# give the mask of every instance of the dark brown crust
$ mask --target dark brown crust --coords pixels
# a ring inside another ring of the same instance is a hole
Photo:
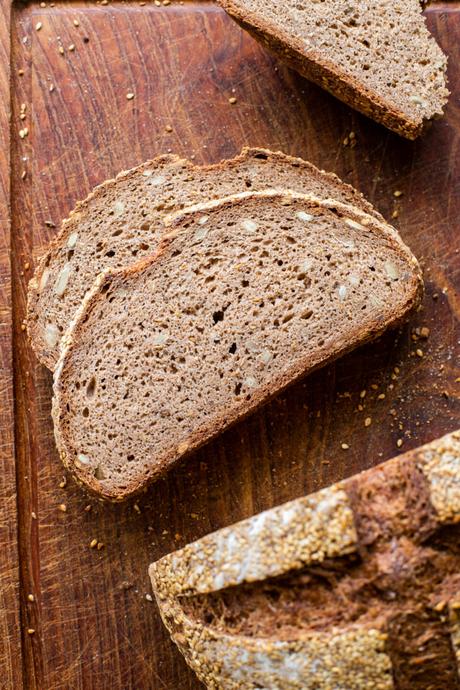
[[[165,625],[191,667],[209,688],[239,690],[260,687],[284,687],[279,682],[286,667],[296,670],[297,687],[306,689],[334,687],[373,690],[456,690],[460,688],[458,642],[458,617],[451,614],[460,608],[459,594],[460,456],[460,431],[456,431],[310,496],[297,499],[206,536],[152,564],[149,569],[153,589]],[[320,507],[335,496],[344,516],[348,510],[356,529],[354,537],[346,520],[337,533]],[[305,536],[315,532],[319,520],[327,527],[322,540],[326,543],[323,558],[314,557],[316,544],[303,561],[298,559]],[[290,626],[283,637],[282,610],[269,610],[280,598],[272,596],[277,586],[287,594],[292,587],[287,614]],[[269,625],[245,627],[245,614],[260,612],[265,618]],[[335,647],[336,639],[354,632],[367,642],[367,649],[361,649],[358,638],[350,637],[345,649]],[[306,663],[291,656],[292,651],[311,653],[311,641],[318,663]],[[306,603],[296,619],[291,616],[301,595]],[[294,535],[299,548],[293,551],[285,535]],[[337,550],[332,560],[328,551],[331,535]],[[273,581],[271,567],[274,562],[282,563]],[[375,635],[380,635],[382,646],[376,656]],[[225,601],[224,608],[213,609],[212,601]],[[262,562],[254,579],[251,566]],[[314,513],[306,512],[307,500]],[[332,663],[324,669],[324,658]],[[330,596],[337,587],[338,597]],[[318,574],[323,582],[314,582]]]
[[[414,140],[421,135],[434,119],[442,117],[442,109],[448,97],[442,100],[439,112],[434,113],[431,118],[410,119],[407,115],[382,99],[376,93],[359,83],[336,64],[333,64],[317,51],[311,51],[310,55],[306,54],[300,41],[272,24],[268,19],[262,20],[254,14],[247,15],[231,0],[217,0],[220,4],[242,28],[246,30],[266,47],[304,77],[326,90],[343,102],[402,136]]]
[[[78,202],[67,218],[63,220],[60,231],[48,246],[46,252],[41,256],[28,288],[27,318],[26,320],[28,336],[39,361],[51,370],[55,367],[57,360],[56,352],[47,347],[33,317],[36,313],[40,293],[39,286],[45,268],[66,242],[71,234],[78,228],[79,216],[91,210],[92,203],[100,197],[108,187],[115,186],[119,181],[128,180],[142,174],[144,170],[176,163],[180,163],[191,172],[196,171],[218,174],[220,170],[236,168],[242,163],[251,159],[263,158],[269,161],[275,161],[306,171],[317,180],[326,182],[344,196],[350,195],[349,202],[383,222],[383,218],[363,196],[350,185],[342,182],[335,174],[322,171],[309,162],[299,158],[257,147],[244,147],[240,153],[232,159],[225,159],[217,164],[198,166],[188,160],[172,154],[164,154],[127,171],[120,172],[115,178],[106,181],[99,185],[82,201]]]
[[[181,227],[182,215],[191,216],[185,212],[178,215],[172,225],[173,232],[163,238],[155,255],[141,261],[128,269],[102,274],[91,292],[87,295],[66,336],[60,360],[55,372],[53,411],[57,446],[65,466],[89,489],[104,498],[113,501],[121,501],[143,490],[180,459],[184,458],[236,422],[241,420],[300,378],[355,348],[378,337],[389,327],[397,327],[419,303],[423,292],[423,286],[420,269],[414,257],[394,229],[366,215],[367,229],[377,234],[385,233],[388,241],[404,261],[412,266],[412,276],[407,291],[408,297],[406,303],[396,312],[383,319],[364,332],[358,331],[350,335],[348,343],[336,343],[336,349],[332,354],[326,346],[321,349],[314,360],[308,355],[297,365],[254,393],[252,398],[228,409],[218,411],[205,427],[198,429],[188,437],[186,451],[170,453],[161,460],[141,482],[131,482],[121,494],[102,485],[92,474],[76,468],[71,458],[72,454],[61,432],[60,417],[64,404],[61,400],[65,386],[67,373],[65,369],[66,361],[79,340],[79,333],[83,328],[90,312],[107,286],[122,285],[154,263],[160,263],[174,243],[175,235],[185,232]],[[351,207],[331,201],[329,205],[357,221],[363,220],[363,213]],[[220,208],[243,203],[241,198],[231,197],[218,203]],[[326,202],[314,198],[315,205],[328,207]],[[196,213],[202,214],[207,205],[196,206]],[[247,193],[242,197],[260,196],[265,193]],[[287,195],[309,198],[303,195],[286,192]],[[279,197],[284,195],[278,192],[267,196]]]

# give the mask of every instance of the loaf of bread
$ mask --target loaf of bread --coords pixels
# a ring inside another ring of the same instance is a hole
[[[449,94],[446,85],[446,68],[447,58],[428,31],[422,14],[420,0],[304,0],[298,2],[279,3],[273,0],[218,0],[220,5],[244,28],[301,74],[349,105],[401,135],[413,139],[420,135],[428,121],[441,115]]]
[[[204,537],[151,565],[149,571],[154,592],[164,622],[187,662],[209,689],[224,690],[455,690],[459,689],[460,649],[460,431],[456,432],[307,497],[298,499]]]
[[[143,488],[183,457],[240,419],[300,377],[399,323],[419,302],[423,283],[417,261],[393,228],[350,206],[293,192],[248,192],[191,208],[169,219],[169,234],[160,244],[157,255],[123,271],[103,273],[86,297],[64,339],[63,349],[55,374],[53,410],[57,445],[64,463],[80,481],[103,497],[118,501]]]
[[[32,345],[40,361],[53,371],[59,354],[61,339],[86,293],[102,270],[128,267],[156,251],[163,229],[162,217],[167,213],[187,206],[251,189],[256,191],[274,187],[287,188],[321,197],[328,197],[351,204],[383,220],[361,194],[332,174],[327,174],[301,159],[257,148],[245,148],[236,158],[209,166],[197,166],[174,155],[164,155],[120,175],[96,188],[85,201],[80,203],[63,223],[61,231],[41,258],[29,287],[27,326]]]

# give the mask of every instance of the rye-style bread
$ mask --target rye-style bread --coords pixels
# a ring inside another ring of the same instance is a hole
[[[143,488],[184,455],[192,451],[306,373],[379,334],[402,319],[418,302],[422,286],[418,263],[394,229],[352,207],[292,193],[261,192],[238,195],[185,211],[171,221],[170,233],[161,243],[157,254],[129,269],[102,274],[86,298],[64,339],[63,349],[55,374],[53,414],[58,447],[65,465],[86,485],[103,497],[118,501]]]
[[[441,115],[449,94],[446,85],[446,57],[426,28],[419,0],[305,0],[281,3],[270,0],[218,0],[219,4],[240,24],[282,59],[308,79],[318,84],[349,105],[409,139],[413,139],[420,135],[428,121]]]
[[[61,231],[43,256],[29,285],[27,326],[32,345],[39,359],[50,369],[54,369],[59,353],[61,338],[85,295],[99,273],[106,269],[128,267],[143,257],[155,253],[163,228],[162,217],[167,213],[197,203],[248,190],[260,190],[273,187],[288,188],[322,197],[330,197],[353,205],[384,220],[360,194],[333,174],[325,173],[304,160],[256,148],[245,148],[239,156],[216,165],[200,167],[174,155],[164,155],[120,175],[96,188],[86,200],[78,204],[68,219],[63,222]]]
[[[460,432],[454,433],[317,493],[283,505],[209,535],[151,565],[149,571],[163,621],[186,660],[209,689],[230,690],[458,690],[460,682]]]

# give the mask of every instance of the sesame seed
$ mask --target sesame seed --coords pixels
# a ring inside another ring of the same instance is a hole
[[[237,102],[237,101],[236,97],[230,97],[228,100],[230,104],[236,104]]]
[[[75,27],[79,27],[79,22],[76,18],[75,20],[74,18],[73,23]]]
[[[96,548],[96,547],[98,543],[97,539],[93,538],[89,544],[90,548]]]
[[[104,543],[100,542],[98,542],[97,545],[97,549],[98,551],[104,548]]]
[[[31,628],[29,628],[28,627],[27,632],[29,635],[33,635],[35,633],[35,629]]]
[[[37,519],[37,516],[34,510],[33,512],[32,510],[31,515],[32,519]]]
[[[49,92],[53,92],[55,88],[53,84],[52,83],[49,87]]]
[[[75,46],[74,44],[70,44],[68,48],[68,50],[72,52],[75,51]]]
[[[90,512],[92,510],[92,506],[93,505],[89,504],[87,505],[86,505],[84,509],[86,513],[87,512]]]
[[[367,391],[366,390],[362,390],[360,393],[360,398],[363,399],[366,395]]]
[[[424,354],[423,352],[419,347],[416,351],[416,355],[421,358],[422,356],[423,358]]]
[[[59,484],[60,489],[61,488],[65,488],[67,484],[67,480],[64,476]]]
[[[63,47],[61,46],[59,46],[58,51],[61,55],[64,55],[64,51],[65,52]]]
[[[24,74],[24,70],[23,69],[19,69],[18,71],[18,75],[21,76],[25,75]]]
[[[398,439],[396,443],[397,447],[399,448],[403,445],[403,441],[402,439]]]
[[[378,400],[382,400],[386,398],[384,397],[386,397],[384,393],[382,393],[378,395]]]
[[[34,602],[35,600],[35,598],[33,594],[31,593],[29,593],[27,597],[29,602]]]
[[[43,25],[42,22],[38,22],[35,27],[36,31],[40,31]]]
[[[133,507],[135,511],[139,514],[141,513],[141,510],[137,502],[135,503],[134,503]]]
[[[153,597],[149,594],[147,593],[145,596],[146,600],[150,602],[154,601],[153,600]]]
[[[364,421],[364,423],[365,427],[369,427],[371,425],[372,421],[371,417],[367,417]]]
[[[168,125],[165,126],[165,131],[169,133],[171,133],[173,130],[172,126],[168,124]]]
[[[134,93],[130,92],[128,92],[126,96],[127,100],[131,100],[134,99],[135,95]]]
[[[19,130],[19,135],[21,139],[23,139],[28,136],[29,131],[27,127],[23,128],[24,129]]]
[[[341,443],[341,447],[344,451],[345,450],[349,449],[349,445],[346,443]]]
[[[403,191],[399,190],[395,190],[393,193],[393,194],[395,198],[399,198],[403,195]]]
[[[166,6],[170,5],[170,3],[171,5],[170,0],[163,0],[163,5]]]
[[[66,504],[62,503],[61,505],[60,503],[58,507],[61,512],[65,512],[67,511],[67,507]]]
[[[25,331],[26,330],[26,326],[23,322],[21,325],[21,331]]]
[[[398,218],[399,216],[399,211],[395,209],[392,213],[391,217],[394,219]]]

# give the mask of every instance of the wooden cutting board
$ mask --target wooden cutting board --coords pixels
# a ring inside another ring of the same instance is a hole
[[[459,382],[460,326],[460,6],[456,3],[432,5],[426,12],[428,24],[449,57],[451,97],[445,118],[413,144],[365,119],[281,65],[214,5],[188,2],[157,7],[153,2],[96,4],[75,1],[22,5],[0,0],[0,190],[1,386],[0,571],[0,688],[36,690],[181,690],[201,688],[168,638],[150,596],[147,567],[152,560],[208,532],[376,464],[403,450],[412,448],[460,426]],[[50,416],[51,375],[37,363],[22,330],[27,282],[33,271],[34,261],[72,207],[99,182],[160,153],[170,150],[204,163],[235,155],[244,144],[267,146],[306,158],[357,186],[388,219],[397,211],[394,221],[424,267],[427,290],[422,309],[408,325],[304,380],[254,416],[225,433],[137,500],[121,506],[103,505],[88,497],[64,473],[55,450]],[[414,328],[429,328],[429,338],[413,340]],[[345,145],[351,132],[355,133],[356,146]],[[25,119],[20,120],[21,104],[26,104]],[[89,548],[94,538],[104,547]],[[11,99],[11,132],[8,126]]]

